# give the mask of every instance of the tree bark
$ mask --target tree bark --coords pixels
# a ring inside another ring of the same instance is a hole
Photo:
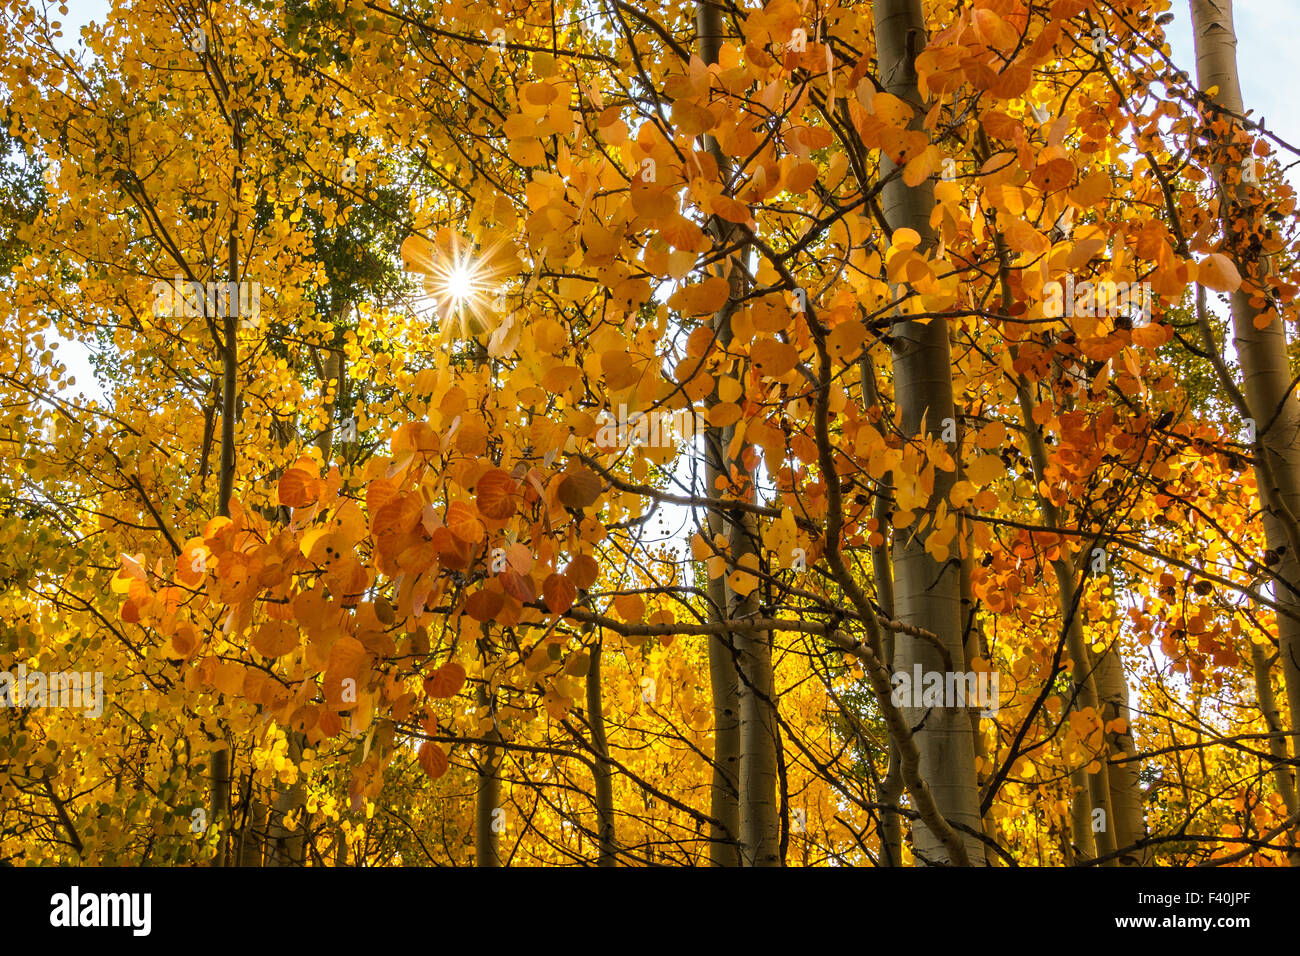
[[[897,808],[904,789],[901,773],[899,745],[895,735],[889,730],[888,737],[886,773],[880,784],[880,801],[882,805],[880,820],[881,866],[902,866],[902,817]],[[876,485],[873,506],[873,516],[884,541],[871,549],[872,573],[877,602],[883,615],[891,619],[895,617],[893,575],[890,559],[890,541],[892,486],[892,473],[886,472]],[[874,404],[883,407],[876,385],[873,364],[868,354],[864,353],[859,362],[864,411]],[[893,660],[895,652],[895,638],[892,631],[886,631],[882,639],[884,655],[887,662]]]
[[[259,867],[263,865],[263,853],[262,838],[266,831],[268,820],[268,809],[265,803],[250,791],[249,796],[248,818],[240,829],[237,858],[239,867]]]
[[[1092,824],[1091,803],[1087,775],[1083,768],[1078,768],[1071,773],[1070,780],[1072,791],[1070,803],[1071,853],[1070,865],[1075,865],[1078,861],[1096,858],[1097,853]]]
[[[299,813],[291,829],[287,821],[306,805],[306,796],[304,784],[300,776],[293,784],[279,790],[269,815],[267,836],[266,865],[274,867],[299,866],[305,864],[305,822]],[[287,757],[296,766],[300,763],[306,736],[290,729],[287,733],[288,746]]]
[[[335,383],[335,389],[332,400],[326,408],[327,420],[325,426],[317,437],[317,445],[322,457],[322,471],[328,471],[333,440],[333,434],[338,417],[337,410],[343,398],[344,388],[343,380],[345,368],[342,346],[329,348],[325,351],[322,364],[322,391],[328,388],[332,379]]]
[[[495,745],[500,739],[495,726],[484,737],[480,752],[476,798],[475,849],[476,867],[497,867],[501,865],[498,849],[498,830],[501,784],[499,772],[500,752]],[[482,685],[477,691],[478,706],[490,715],[489,696]]]
[[[228,517],[230,513],[229,504],[233,493],[236,447],[235,419],[238,403],[238,381],[237,376],[238,356],[237,337],[239,322],[239,309],[227,308],[222,328],[223,341],[219,344],[222,363],[222,401],[218,515]],[[230,797],[231,767],[228,747],[214,753],[211,768],[211,802],[210,825],[216,826],[226,818]],[[227,243],[228,261],[228,281],[235,284],[229,288],[238,288],[240,266],[238,246],[238,211],[233,205]],[[242,138],[237,124],[232,133],[237,162],[232,179],[232,193],[237,199],[240,189],[239,169],[242,165]],[[228,832],[223,836],[214,865],[226,865]]]
[[[942,816],[951,824],[960,825],[967,856],[973,864],[983,864],[985,850],[976,836],[981,827],[970,720],[964,708],[906,708],[906,722],[917,729],[913,735],[920,759],[919,774],[927,783]],[[955,420],[950,361],[949,331],[945,320],[907,321],[894,325],[894,387],[904,437],[915,441],[923,423],[930,436],[938,438],[947,419]],[[938,562],[926,551],[923,537],[908,532],[894,537],[894,586],[897,618],[937,635],[954,667],[964,660],[961,626],[958,560]],[[915,111],[912,127],[920,129],[925,111],[919,100],[914,58],[927,43],[920,0],[877,0],[873,6],[880,79],[886,91],[910,103]],[[910,188],[896,174],[882,188],[882,209],[890,229],[910,227],[920,234],[924,248],[935,242],[928,220],[934,206],[933,185],[928,181]],[[893,663],[894,669],[910,671],[918,663],[925,672],[942,672],[945,668],[940,652],[927,641],[898,638]],[[914,827],[914,846],[918,863],[950,864],[951,856],[941,839],[920,821]],[[937,469],[927,512],[946,500],[955,476]],[[897,169],[887,157],[881,157],[881,177],[887,177]]]
[[[771,663],[772,639],[771,631],[742,631],[729,634],[737,680],[739,755],[738,763],[740,860],[746,866],[781,866],[774,682]],[[760,537],[753,514],[737,510],[725,517],[728,565],[735,568],[747,557],[758,557]],[[701,58],[708,64],[717,63],[721,40],[721,13],[719,7],[707,0],[696,6],[696,33]],[[738,471],[751,499],[757,489],[739,457],[731,459],[727,452],[735,429],[709,429],[706,437],[724,476]],[[743,597],[724,584],[725,600],[722,610],[726,620],[758,616],[760,610],[758,589]],[[724,346],[731,338],[730,317],[741,291],[741,269],[729,262],[732,298],[715,317],[719,342]],[[729,244],[736,231],[715,218],[711,231],[719,244]],[[705,144],[718,162],[722,177],[726,178],[728,164],[716,142],[709,136]],[[713,485],[706,490],[711,498],[719,492]]]
[[[711,635],[707,638],[709,668],[714,720],[714,747],[710,796],[709,863],[714,866],[741,866],[740,846],[739,757],[740,753],[738,679],[732,653],[730,635]],[[727,600],[724,576],[707,580],[709,622],[722,622]],[[706,453],[709,457],[705,472],[711,488],[713,478],[722,473],[714,461],[711,439],[706,438]],[[720,531],[721,522],[711,515],[707,527],[711,538]]]
[[[1300,511],[1300,410],[1293,391],[1285,329],[1276,312],[1262,329],[1255,326],[1261,311],[1250,302],[1255,290],[1267,290],[1264,281],[1270,270],[1267,259],[1248,245],[1250,230],[1239,228],[1254,221],[1250,190],[1240,177],[1217,165],[1215,171],[1224,235],[1223,250],[1235,263],[1244,283],[1230,298],[1235,349],[1242,372],[1244,401],[1255,430],[1255,470],[1267,546],[1282,559],[1272,566],[1279,652],[1290,719],[1290,754],[1300,754],[1300,533],[1295,517]],[[1190,0],[1198,83],[1202,90],[1218,87],[1210,102],[1238,116],[1244,113],[1236,62],[1236,46],[1232,0]],[[1259,700],[1263,709],[1272,689],[1267,675],[1256,675],[1257,693],[1262,683],[1270,689]],[[1294,771],[1277,769],[1291,780],[1289,786],[1279,788],[1284,796],[1295,793]],[[1223,115],[1231,137],[1242,125],[1231,115]],[[1289,856],[1293,864],[1300,864],[1300,853]]]
[[[598,866],[611,867],[616,865],[616,841],[612,773],[612,767],[608,759],[608,749],[603,712],[601,678],[601,641],[598,637],[590,652],[590,662],[586,680],[586,706],[591,735],[591,744],[597,755],[593,763],[593,769],[598,839]]]
[[[1102,708],[1102,719],[1107,724],[1122,718],[1126,725],[1124,731],[1108,731],[1104,734],[1107,743],[1108,779],[1114,837],[1118,850],[1132,846],[1147,836],[1138,761],[1132,760],[1138,753],[1133,731],[1135,714],[1130,704],[1129,689],[1117,637],[1115,642],[1094,658],[1094,675]],[[1122,864],[1143,865],[1149,862],[1150,854],[1145,848],[1127,853],[1119,859]]]
[[[1259,644],[1251,641],[1252,666],[1258,706],[1270,733],[1269,750],[1275,761],[1274,770],[1275,783],[1289,814],[1295,814],[1298,808],[1296,788],[1287,766],[1288,752],[1281,718],[1273,689],[1270,662],[1265,649]]]

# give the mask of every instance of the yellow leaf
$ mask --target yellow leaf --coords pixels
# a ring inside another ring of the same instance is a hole
[[[644,600],[639,595],[633,594],[623,594],[614,599],[614,608],[621,618],[628,622],[637,622],[644,616],[645,608]]]
[[[764,339],[754,343],[750,351],[751,360],[760,373],[765,376],[780,377],[791,371],[797,362],[799,353],[793,346],[773,339]]]
[[[965,506],[975,494],[978,490],[974,484],[967,480],[961,480],[954,483],[949,493],[949,498],[953,508],[961,508]]]
[[[734,592],[746,598],[759,585],[759,578],[748,569],[758,570],[758,557],[751,553],[745,553],[739,560],[740,567],[733,570],[728,577],[728,582]]]
[[[1215,291],[1230,293],[1236,291],[1241,285],[1241,277],[1236,267],[1228,257],[1220,253],[1213,253],[1199,263],[1197,269],[1197,281],[1202,285]]]
[[[938,167],[942,160],[942,153],[935,145],[931,145],[906,164],[903,177],[905,184],[911,187],[916,187],[933,173]]]
[[[456,696],[466,681],[466,672],[463,666],[455,661],[448,661],[433,672],[429,678],[424,681],[423,688],[430,697],[438,699],[448,699]]]
[[[709,424],[714,427],[723,428],[734,423],[740,419],[742,411],[739,405],[732,402],[722,402],[709,409],[708,416]]]
[[[723,196],[714,196],[710,201],[711,210],[721,218],[732,223],[744,224],[752,222],[748,206],[732,198]]]
[[[400,253],[404,268],[408,271],[414,271],[427,274],[433,268],[432,247],[430,242],[421,236],[413,234],[404,240],[400,248]]]
[[[284,621],[269,621],[260,628],[252,640],[253,649],[264,657],[277,658],[289,653],[299,647],[299,634],[297,628]]]
[[[904,250],[908,250],[913,249],[919,245],[921,240],[920,234],[916,230],[909,227],[901,227],[893,232],[892,237],[892,246],[897,249]]]
[[[980,456],[973,462],[967,465],[964,471],[964,476],[967,481],[978,487],[987,486],[1005,474],[1005,465],[998,456],[990,454]]]
[[[691,536],[691,544],[692,558],[697,561],[705,560],[712,556],[713,552],[707,541],[700,533],[696,532]]]

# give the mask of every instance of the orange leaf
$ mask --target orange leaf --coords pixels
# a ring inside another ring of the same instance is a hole
[[[1236,291],[1241,285],[1241,277],[1234,263],[1226,256],[1220,253],[1215,253],[1208,256],[1198,264],[1197,279],[1200,284],[1215,291],[1230,293]]]
[[[337,639],[331,647],[321,687],[327,704],[335,710],[347,710],[355,707],[359,699],[359,686],[367,658],[364,646],[355,638],[345,635]]]
[[[503,595],[496,590],[485,589],[472,593],[466,601],[465,612],[475,620],[484,623],[494,620],[501,609],[503,602]]]
[[[1154,349],[1164,344],[1166,337],[1164,326],[1152,324],[1144,326],[1140,326],[1132,330],[1131,335],[1134,344],[1149,349]]]
[[[463,666],[455,661],[448,661],[434,671],[424,682],[423,686],[425,691],[430,697],[438,699],[448,699],[457,695],[466,682],[466,672]]]
[[[1103,201],[1110,192],[1113,186],[1110,176],[1103,172],[1096,172],[1080,181],[1079,185],[1070,191],[1070,199],[1077,204],[1085,208],[1094,206]]]
[[[721,402],[708,410],[708,421],[711,426],[717,428],[724,428],[733,424],[741,418],[742,410],[738,404],[731,402]]]
[[[327,665],[327,671],[332,671],[344,677],[360,678],[367,656],[364,648],[359,641],[352,637],[345,635],[335,640],[331,647]]]
[[[405,239],[401,245],[400,252],[404,268],[408,271],[415,271],[427,274],[432,271],[433,266],[432,255],[432,246],[424,237],[413,234]]]
[[[333,737],[338,735],[342,729],[342,722],[339,716],[333,711],[324,709],[319,712],[317,725],[324,737]]]
[[[303,469],[295,467],[286,471],[279,480],[277,490],[279,505],[295,508],[308,506],[316,500],[320,492],[319,481]]]
[[[599,499],[602,488],[601,480],[587,468],[579,467],[564,477],[558,489],[558,497],[561,503],[568,507],[582,510],[591,506]]]
[[[1074,165],[1069,159],[1059,158],[1050,161],[1037,167],[1031,175],[1031,181],[1045,192],[1053,192],[1069,186],[1073,181],[1076,171]]]
[[[571,580],[578,589],[587,590],[598,579],[599,567],[596,561],[588,555],[578,555],[570,563],[565,571],[565,576]]]
[[[798,351],[791,345],[772,339],[764,339],[754,343],[750,350],[751,361],[763,376],[779,377],[790,372],[798,361]]]
[[[644,616],[645,608],[644,600],[639,595],[633,594],[623,594],[614,599],[614,608],[625,621],[632,622],[639,621]]]
[[[277,658],[289,653],[299,646],[299,634],[297,628],[284,621],[271,621],[262,625],[253,638],[252,646],[259,654],[269,658]]]
[[[800,195],[805,194],[817,179],[818,175],[818,167],[812,162],[802,162],[792,168],[786,177],[785,188],[793,194]]]
[[[371,534],[377,538],[388,535],[404,535],[412,531],[420,521],[423,513],[423,503],[419,494],[409,493],[395,496],[386,501],[382,506],[372,513]]]
[[[718,276],[711,276],[701,283],[685,287],[670,298],[670,305],[688,314],[699,315],[714,313],[724,305],[730,296],[731,288],[728,280]]]
[[[517,492],[518,485],[508,472],[499,468],[493,468],[480,477],[476,486],[476,503],[481,514],[489,519],[502,520],[510,518],[517,510],[513,497]]]
[[[502,586],[507,594],[524,604],[530,604],[537,598],[532,578],[528,575],[524,575],[512,570],[505,570],[499,576]]]
[[[724,196],[714,196],[710,201],[711,210],[721,218],[729,222],[743,224],[751,221],[748,206],[732,198]]]
[[[548,609],[554,614],[562,614],[568,611],[572,606],[576,597],[576,586],[569,578],[557,573],[551,573],[544,581],[542,591]]]
[[[460,501],[450,503],[445,519],[445,524],[448,531],[457,538],[467,543],[476,543],[484,538],[484,527],[467,503]]]
[[[510,568],[521,574],[526,574],[531,571],[534,561],[534,555],[525,544],[517,542],[506,549],[506,561]]]
[[[977,7],[971,12],[973,32],[987,46],[1000,50],[1007,50],[1016,45],[1019,36],[1012,27],[992,10]]]
[[[943,157],[942,152],[936,147],[931,145],[906,164],[904,172],[904,181],[908,186],[915,187],[931,175],[941,164]]]
[[[989,136],[1006,141],[1014,141],[1023,131],[1023,125],[1008,114],[994,110],[984,112],[981,117],[981,122]]]
[[[1004,220],[1001,220],[1005,237],[1010,248],[1020,253],[1040,254],[1047,251],[1050,247],[1050,241],[1033,227],[1023,220],[1015,217],[1008,217]]]
[[[421,767],[431,779],[437,779],[447,772],[449,764],[448,757],[434,741],[426,741],[418,748],[418,759]]]
[[[827,343],[829,350],[841,360],[846,361],[857,355],[867,336],[867,328],[862,322],[848,321],[836,326],[827,337]]]

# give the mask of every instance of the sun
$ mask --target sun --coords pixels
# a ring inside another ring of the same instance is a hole
[[[423,293],[411,303],[417,312],[427,312],[436,318],[443,336],[455,339],[465,339],[493,331],[501,322],[499,299],[503,281],[508,277],[508,264],[503,256],[504,244],[493,244],[478,249],[472,241],[446,229],[437,231],[432,241],[414,234],[405,240],[400,251],[405,270],[422,275]]]
[[[442,280],[443,291],[446,297],[453,303],[458,305],[472,298],[476,291],[476,270],[470,262],[466,261],[457,264],[450,269]]]
[[[492,324],[488,314],[487,285],[482,264],[472,259],[466,253],[435,264],[425,280],[425,289],[442,321],[444,334],[456,338],[467,338],[489,330]]]

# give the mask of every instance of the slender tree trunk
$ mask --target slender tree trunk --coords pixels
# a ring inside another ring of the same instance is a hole
[[[218,515],[228,517],[235,475],[235,419],[238,403],[238,381],[237,377],[238,355],[237,338],[239,322],[238,308],[227,308],[222,327],[223,341],[219,344],[222,363],[222,401]],[[211,802],[210,825],[217,826],[226,819],[230,798],[231,765],[228,747],[214,753],[211,768]],[[237,208],[232,204],[232,217],[228,234],[228,281],[235,284],[229,288],[236,289],[240,280],[238,240],[239,221]],[[237,162],[232,181],[232,194],[237,202],[240,189],[239,169],[242,164],[242,138],[237,125],[232,133]],[[226,865],[229,832],[222,835],[222,844],[214,861],[214,865]]]
[[[777,745],[774,707],[775,693],[772,666],[772,632],[751,630],[737,633],[738,656],[741,677],[739,691],[740,715],[740,751],[741,839],[744,864],[750,866],[781,866],[777,758]],[[729,553],[739,561],[743,556],[757,554],[757,531],[751,519],[732,521]],[[736,599],[728,609],[729,619],[746,619],[760,615],[759,592],[756,588],[746,597]]]
[[[237,858],[239,867],[259,867],[263,865],[262,838],[266,831],[268,822],[268,809],[265,803],[252,794],[250,788],[249,799],[250,803],[248,817],[244,824],[240,829]]]
[[[781,866],[774,682],[771,663],[772,633],[748,630],[732,632],[730,637],[738,679],[736,687],[738,706],[739,742],[738,759],[740,855],[743,866]],[[737,511],[725,518],[729,565],[735,565],[759,553],[760,540],[754,515]],[[696,35],[701,58],[708,64],[717,63],[721,40],[721,9],[707,0],[696,6]],[[705,443],[713,447],[723,475],[737,470],[748,484],[746,495],[755,496],[756,488],[742,462],[726,455],[735,429],[709,429]],[[744,597],[724,585],[725,601],[722,609],[726,620],[745,619],[759,614],[759,593],[757,589]],[[724,346],[731,338],[730,317],[741,290],[741,270],[729,262],[732,297],[715,318],[719,342]],[[724,244],[730,242],[734,230],[714,220],[714,238]],[[706,144],[717,160],[724,179],[728,165],[716,142],[709,137]],[[720,491],[710,484],[706,494],[716,496]]]
[[[968,671],[974,670],[972,662],[977,658],[988,659],[989,655],[985,636],[979,621],[972,580],[974,567],[973,552],[973,524],[963,515],[959,520],[957,540],[962,548],[959,572],[960,617],[965,666]],[[988,758],[980,723],[982,707],[977,704],[968,710],[971,725],[972,745],[977,767],[976,780],[978,790],[981,794],[987,779]],[[991,816],[981,813],[981,829],[989,840],[995,842],[996,826]],[[1000,858],[987,843],[984,848],[985,865],[999,866]],[[957,429],[957,449],[965,446],[965,424],[960,422]],[[960,454],[956,454],[956,480],[965,480],[964,468]],[[956,342],[955,329],[950,329],[949,342],[951,349]]]
[[[1070,657],[1076,708],[1092,711],[1099,719],[1103,719],[1100,698],[1096,688],[1093,663],[1081,622],[1082,600],[1075,601],[1075,592],[1080,586],[1072,567],[1063,558],[1051,562],[1058,586],[1058,598],[1063,619],[1068,619],[1066,626],[1066,647]],[[1100,818],[1095,821],[1098,825],[1092,827],[1097,854],[1104,856],[1112,854],[1117,848],[1104,732],[1102,748],[1095,758],[1098,768],[1092,772],[1084,771],[1092,814],[1102,810]],[[1047,518],[1048,527],[1058,527],[1053,511],[1052,516]],[[1049,509],[1051,504],[1043,500],[1042,504]],[[1112,859],[1107,865],[1116,864]]]
[[[601,677],[601,661],[602,643],[598,636],[590,652],[590,664],[586,679],[586,701],[592,746],[598,752],[593,769],[598,838],[598,866],[612,867],[616,865],[616,843],[612,771],[608,758],[608,749],[603,712]]]
[[[227,740],[222,748],[213,752],[210,770],[210,804],[208,818],[210,827],[221,827],[228,824],[231,783],[231,773],[229,744]],[[212,862],[213,866],[227,866],[229,831],[228,826],[224,832],[220,832],[217,853]]]
[[[1130,704],[1129,689],[1117,637],[1111,646],[1095,657],[1094,675],[1102,707],[1102,719],[1107,725],[1118,719],[1125,720],[1125,729],[1121,731],[1106,731],[1105,736],[1109,763],[1107,768],[1114,837],[1118,849],[1132,846],[1147,836],[1138,762],[1131,759],[1138,754],[1133,730],[1135,714]],[[1150,854],[1145,848],[1126,854],[1120,858],[1120,864],[1143,865],[1149,862]]]
[[[1297,808],[1297,797],[1295,785],[1286,766],[1288,756],[1283,727],[1272,685],[1270,662],[1265,647],[1251,641],[1252,666],[1258,705],[1270,733],[1269,749],[1276,762],[1274,768],[1275,783],[1289,813],[1295,814]]]
[[[880,801],[883,805],[880,819],[881,865],[893,867],[902,865],[902,818],[897,806],[904,790],[898,742],[893,732],[889,730],[886,774],[880,784]],[[892,619],[895,615],[893,575],[890,559],[891,500],[893,491],[891,474],[887,471],[878,482],[873,503],[873,515],[883,542],[871,549],[872,573],[877,602],[884,616]],[[864,353],[859,362],[860,377],[864,400],[864,411],[874,404],[883,407],[876,385],[874,370],[869,354]],[[892,661],[895,653],[895,639],[893,631],[886,631],[882,639],[883,650],[886,661]]]
[[[1070,817],[1072,844],[1072,865],[1082,860],[1091,859],[1097,857],[1097,851],[1092,824],[1091,801],[1089,790],[1088,773],[1081,767],[1074,770],[1070,776],[1072,792],[1070,804]]]
[[[884,866],[896,867],[902,865],[903,832],[901,815],[898,808],[904,787],[900,763],[901,757],[897,737],[890,730],[888,737],[887,770],[880,787],[880,802],[885,805],[881,812],[881,861]],[[894,613],[893,587],[887,543],[872,549],[872,561],[878,602],[884,615],[893,619]],[[886,630],[882,643],[886,660],[893,660],[896,650],[894,633]],[[881,522],[880,527],[885,527],[881,515],[888,515],[887,500],[882,489],[876,500],[875,514]],[[887,474],[882,482],[887,483],[889,479]]]
[[[223,341],[221,346],[222,366],[222,395],[219,494],[219,515],[228,516],[235,475],[236,434],[235,430],[238,405],[238,350],[237,337],[240,319],[238,308],[228,308],[222,327]],[[238,212],[232,209],[232,218],[228,238],[228,280],[236,290],[240,281],[238,241]],[[240,186],[240,176],[236,168],[232,187],[237,197]],[[235,135],[237,156],[242,163],[242,147],[237,129]]]
[[[712,768],[709,850],[709,863],[715,866],[740,866],[740,801],[739,786],[740,730],[739,681],[732,634],[717,634],[708,636],[708,656],[714,720],[714,750]],[[705,435],[705,496],[713,496],[717,479],[726,472],[722,467],[723,437],[721,429],[709,428]],[[729,595],[724,574],[707,576],[708,616],[711,623],[721,623],[725,618]],[[721,515],[709,510],[706,514],[706,529],[711,543],[725,528]],[[705,400],[708,405],[716,404],[716,391]]]
[[[970,721],[964,707],[906,708],[905,721],[916,729],[913,736],[920,756],[919,775],[927,782],[942,816],[951,824],[966,828],[960,832],[970,862],[983,864],[983,846],[976,836],[981,826]],[[923,422],[928,433],[937,440],[947,420],[955,421],[947,323],[940,320],[927,322],[905,321],[894,326],[894,387],[904,436],[915,441]],[[958,559],[938,563],[925,549],[925,540],[910,531],[894,538],[894,578],[896,614],[900,620],[937,635],[954,667],[964,660],[961,629]],[[885,90],[909,102],[915,110],[913,126],[919,129],[925,112],[918,98],[914,59],[927,43],[920,0],[876,0],[873,7],[880,78]],[[883,214],[891,229],[910,227],[920,234],[924,247],[934,245],[929,219],[934,206],[933,185],[928,181],[910,188],[896,175],[882,189]],[[894,655],[894,669],[910,671],[918,663],[925,672],[941,672],[946,669],[939,651],[927,641],[899,638]],[[920,821],[914,827],[914,845],[918,863],[947,864],[952,858],[941,840]],[[946,500],[954,478],[951,473],[936,470],[933,492],[927,510]],[[895,165],[882,156],[881,177],[894,173]]]
[[[1083,600],[1077,592],[1082,586],[1071,563],[1064,557],[1057,557],[1051,564],[1057,584],[1059,610],[1066,629],[1066,648],[1070,657],[1076,709],[1089,709],[1100,718],[1102,709],[1094,675],[1093,661],[1082,627]],[[1113,853],[1117,849],[1111,802],[1108,766],[1103,733],[1103,749],[1097,756],[1098,769],[1094,772],[1082,772],[1088,796],[1090,822],[1094,811],[1101,810],[1100,827],[1091,828],[1097,853],[1104,856]],[[1045,480],[1047,465],[1046,450],[1038,424],[1033,419],[1033,403],[1026,380],[1021,376],[1017,384],[1017,396],[1033,469],[1036,487]],[[1060,517],[1055,505],[1041,493],[1035,491],[1045,527],[1053,530],[1061,527]],[[1075,774],[1071,779],[1077,783],[1080,778]]]
[[[1136,763],[1117,764],[1113,780],[1108,755],[1111,751],[1130,756],[1137,753],[1130,726],[1123,734],[1102,732],[1103,748],[1099,756],[1100,769],[1092,774],[1081,768],[1072,773],[1071,826],[1074,853],[1091,856],[1112,854],[1119,846],[1126,846],[1145,835],[1141,796]],[[1104,661],[1105,694],[1098,689],[1102,678],[1100,666],[1090,651],[1083,632],[1081,595],[1076,601],[1076,590],[1081,587],[1075,567],[1062,556],[1050,562],[1058,585],[1058,605],[1066,630],[1066,645],[1071,659],[1076,708],[1091,708],[1105,722],[1121,715],[1131,717],[1122,659],[1117,645],[1110,648],[1101,656]],[[1040,427],[1033,419],[1034,404],[1026,378],[1021,374],[1017,381],[1017,399],[1034,474],[1036,499],[1047,528],[1061,528],[1060,515],[1055,505],[1036,489],[1046,480],[1047,454]],[[1008,253],[1001,232],[995,229],[994,239],[1000,265],[999,274],[1004,309],[1010,309],[1014,301],[1006,266]],[[1118,796],[1125,822],[1122,829],[1116,824],[1113,798]],[[989,154],[987,140],[980,134],[981,153]],[[1121,829],[1133,838],[1121,843],[1117,835]],[[1125,856],[1123,862],[1141,862],[1141,858]],[[1094,827],[1094,813],[1100,809],[1101,813]],[[1013,361],[1019,352],[1012,346]]]
[[[501,799],[501,785],[500,768],[503,756],[501,749],[497,745],[503,741],[496,725],[496,689],[490,691],[485,666],[483,680],[476,688],[476,701],[478,708],[492,719],[492,728],[482,736],[477,765],[477,784],[475,818],[475,858],[477,867],[501,867],[499,851],[499,833],[506,824]],[[489,364],[490,359],[484,344],[474,338],[472,342],[474,361],[480,368]],[[478,647],[482,663],[486,666],[490,629],[486,622],[481,625],[482,639]]]
[[[959,534],[965,548],[965,554],[961,557],[960,578],[961,615],[966,666],[968,670],[974,670],[972,663],[976,657],[988,660],[989,654],[986,639],[978,618],[972,581],[974,567],[972,524],[963,517]],[[977,704],[969,709],[972,737],[972,746],[978,767],[983,767],[985,771],[976,770],[977,785],[981,794],[987,778],[988,754],[980,724],[982,707]],[[991,816],[984,814],[981,818],[982,831],[992,842],[995,838],[996,826]],[[1001,859],[987,843],[984,848],[985,864],[991,866],[1000,865]],[[962,477],[959,463],[958,477]],[[996,707],[998,702],[994,700],[992,704]]]
[[[301,866],[306,864],[306,821],[298,812],[307,804],[306,783],[300,775],[291,785],[275,788],[275,799],[269,808],[259,801],[254,804],[255,816],[260,816],[261,824],[256,830],[252,842],[265,841],[263,857],[267,866],[276,867]],[[283,449],[296,439],[297,421],[296,415],[291,418],[275,418],[274,433],[279,448]],[[306,734],[290,729],[286,733],[288,758],[297,766],[307,745]],[[286,524],[289,518],[287,509],[281,506],[271,506],[263,510],[267,520],[273,523]],[[322,460],[327,468],[331,433],[327,426],[321,444]],[[322,391],[328,385],[330,374],[327,370],[322,385]],[[341,367],[336,359],[334,377],[339,378]],[[297,814],[293,827],[287,822]],[[278,469],[271,480],[278,480]],[[241,833],[241,841],[246,840],[246,835]],[[340,358],[339,353],[328,353]]]
[[[1242,397],[1255,428],[1255,473],[1260,494],[1266,543],[1282,559],[1271,568],[1277,575],[1272,588],[1279,609],[1276,615],[1279,653],[1290,719],[1290,754],[1300,755],[1300,538],[1296,517],[1300,511],[1300,409],[1293,392],[1285,329],[1276,311],[1261,329],[1255,323],[1262,310],[1251,304],[1252,295],[1270,298],[1265,281],[1270,269],[1266,258],[1248,245],[1259,214],[1239,169],[1215,167],[1224,237],[1223,251],[1233,260],[1244,282],[1230,298],[1235,350],[1243,375]],[[1218,87],[1212,103],[1239,116],[1244,112],[1236,63],[1236,46],[1232,0],[1190,0],[1199,87],[1203,90]],[[1266,674],[1255,683],[1269,688],[1259,701],[1263,708],[1271,694],[1271,681]],[[1278,769],[1292,779],[1288,787],[1280,787],[1283,797],[1295,793],[1294,772]],[[1228,139],[1241,127],[1232,116],[1220,116],[1228,125]],[[1300,854],[1290,854],[1291,863],[1300,865]]]
[[[500,757],[499,748],[494,745],[501,739],[494,726],[484,737],[480,752],[476,802],[475,851],[476,867],[497,867],[501,865],[498,848],[498,832],[503,823],[500,801],[501,784],[499,770]],[[484,687],[480,686],[477,691],[478,706],[490,714],[489,699]]]
[[[729,635],[709,635],[708,640],[708,656],[714,720],[714,749],[712,767],[709,848],[709,863],[715,866],[741,866],[740,846],[739,757],[740,750],[738,680]],[[722,621],[727,603],[725,579],[721,576],[708,578],[709,620],[714,623]],[[711,435],[706,441],[708,486],[713,488],[712,479],[721,472],[716,466],[711,449],[713,442]],[[711,538],[720,531],[721,522],[711,515],[707,527]]]
[[[327,422],[317,438],[317,446],[322,456],[323,470],[328,470],[334,430],[338,417],[338,408],[343,396],[344,357],[342,347],[326,349],[322,363],[322,392],[328,387],[331,380],[335,381],[335,389],[332,400],[327,407]]]
[[[300,812],[306,803],[306,794],[303,782],[300,776],[294,784],[280,789],[270,812],[268,824],[266,862],[268,866],[280,867],[291,866],[302,866],[305,862],[305,823]],[[306,736],[290,729],[287,734],[288,744],[287,756],[296,766],[300,763]],[[288,820],[296,815],[294,825],[290,828]]]
[[[241,840],[257,846],[262,833],[266,836],[265,864],[272,867],[303,866],[306,861],[306,823],[299,812],[306,804],[305,782],[300,777],[294,783],[277,791],[273,805],[269,809],[259,801],[254,804],[254,821],[260,819],[260,824],[255,826],[253,840],[247,840],[247,834],[241,834]],[[336,407],[342,394],[344,367],[342,349],[330,349],[325,352],[321,370],[321,388],[323,394],[332,380],[335,384],[334,399],[327,407],[328,420],[325,427],[317,437],[316,443],[322,457],[323,469],[328,469]],[[288,756],[297,766],[307,742],[304,734],[290,730],[288,734]],[[292,439],[291,428],[286,424],[277,434],[282,447]],[[282,509],[273,509],[269,520],[275,520],[275,514]],[[288,826],[289,819],[294,818],[294,826]]]

